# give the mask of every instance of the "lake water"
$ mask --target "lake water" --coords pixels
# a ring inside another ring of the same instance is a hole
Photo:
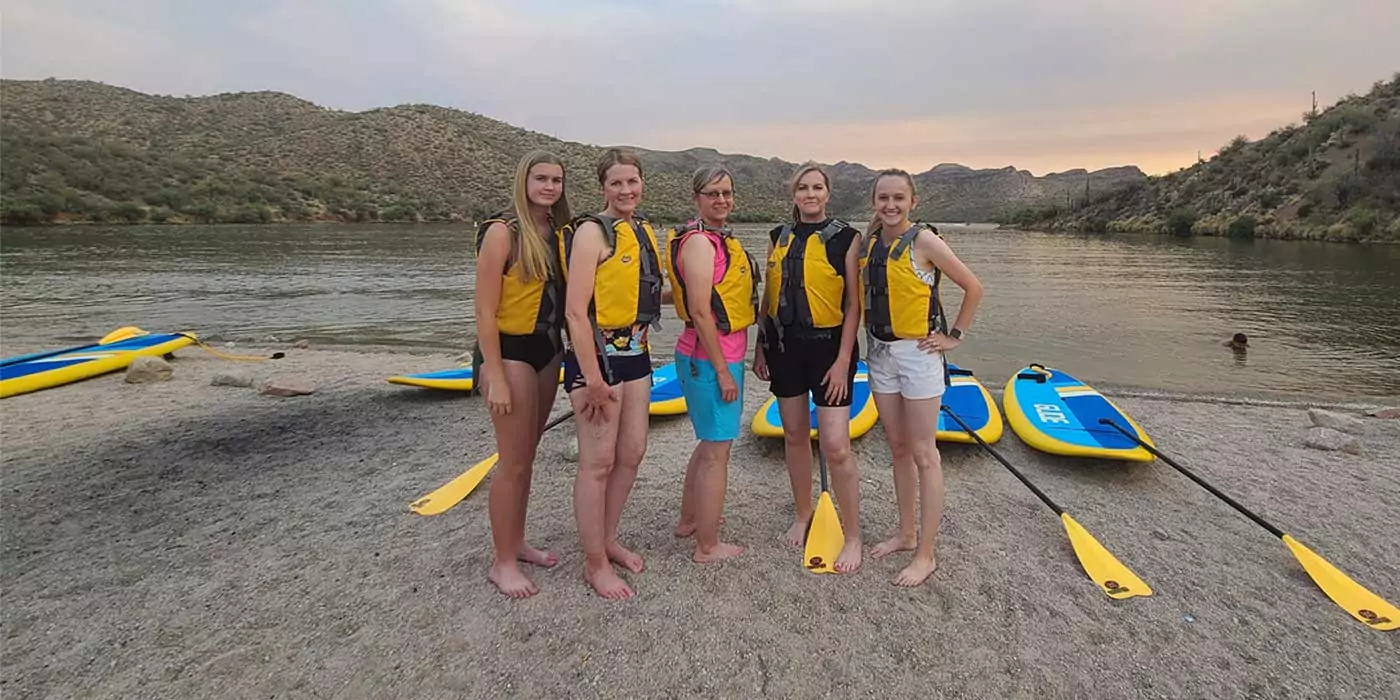
[[[1096,386],[1227,396],[1394,403],[1400,395],[1400,246],[1364,247],[1328,243],[1050,234],[945,226],[944,235],[988,290],[968,341],[951,358],[996,387],[1029,361],[1063,369]],[[474,330],[470,292],[473,283],[472,232],[464,225],[101,227],[8,228],[0,236],[0,340],[6,348],[81,344],[127,324],[151,330],[188,330],[239,343],[309,338],[313,343],[434,348],[459,352],[469,348]],[[767,226],[737,227],[749,249],[760,255]],[[1250,335],[1248,357],[1238,357],[1221,343],[1237,331]],[[680,324],[672,317],[654,352],[667,359]],[[950,284],[943,297],[953,314],[961,300],[961,291]]]

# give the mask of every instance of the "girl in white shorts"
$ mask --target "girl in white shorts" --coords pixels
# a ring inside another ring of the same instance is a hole
[[[916,550],[912,562],[893,579],[897,586],[918,586],[936,569],[934,550],[942,514],[944,495],[940,458],[935,441],[942,394],[946,385],[944,353],[959,346],[973,319],[984,290],[979,280],[956,256],[932,226],[912,223],[907,217],[917,204],[913,179],[903,170],[884,170],[876,176],[872,197],[875,213],[859,260],[865,297],[864,318],[869,341],[867,359],[869,382],[893,457],[899,520],[897,533],[871,550],[871,555],[877,559],[897,551]],[[944,274],[965,291],[964,300],[950,331],[939,299],[938,284]]]

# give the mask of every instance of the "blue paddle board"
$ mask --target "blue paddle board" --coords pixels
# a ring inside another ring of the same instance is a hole
[[[1012,376],[1002,396],[1007,421],[1018,437],[1031,447],[1051,454],[1146,462],[1154,460],[1151,453],[1109,425],[1099,423],[1101,418],[1110,418],[1149,445],[1155,445],[1136,423],[1108,399],[1085,383],[1062,371],[1032,363]]]
[[[649,411],[650,415],[677,415],[686,413],[687,409],[675,363],[671,362],[655,369],[652,375],[652,384]]]
[[[854,439],[863,435],[875,425],[878,415],[868,381],[868,369],[866,363],[862,360],[857,362],[857,371],[852,390],[852,400],[849,417],[850,437]],[[751,424],[751,432],[758,437],[783,438],[783,431],[779,406],[776,397],[770,395],[755,415]],[[809,418],[809,438],[816,439],[818,435],[817,407],[810,394],[808,398]]]
[[[942,405],[950,409],[980,437],[988,444],[994,444],[1003,436],[1004,426],[1001,414],[991,394],[976,378],[972,372],[949,362],[947,367],[950,383],[942,398]],[[959,424],[940,410],[938,419],[937,442],[977,443],[975,439],[968,435]]]
[[[194,334],[174,333],[148,333],[139,330],[136,335],[112,342],[94,344],[53,351],[14,356],[0,360],[0,398],[51,388],[126,368],[136,357],[144,355],[161,356],[195,342]]]
[[[652,373],[650,415],[676,415],[685,413],[686,409],[674,363],[659,367]],[[469,365],[459,368],[412,374],[391,376],[386,380],[392,384],[451,391],[472,391],[474,384],[473,370]],[[564,371],[561,364],[559,380],[562,384],[564,378]]]

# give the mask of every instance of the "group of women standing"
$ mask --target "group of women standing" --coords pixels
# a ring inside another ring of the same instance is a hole
[[[707,563],[738,556],[745,548],[719,539],[731,448],[740,431],[749,328],[759,329],[752,368],[779,401],[796,518],[781,540],[800,548],[813,513],[808,398],[817,404],[820,454],[830,466],[846,542],[834,566],[843,574],[860,569],[863,551],[859,513],[859,473],[847,428],[862,322],[866,328],[869,381],[893,457],[899,520],[894,535],[869,550],[873,558],[915,549],[911,563],[893,579],[897,585],[918,586],[932,573],[944,490],[935,435],[945,376],[942,354],[957,347],[970,326],[983,291],[979,282],[931,227],[908,219],[917,202],[913,178],[899,170],[880,171],[872,188],[873,221],[864,234],[826,213],[831,183],[819,165],[803,165],[794,176],[792,220],[771,230],[763,270],[726,225],[735,203],[734,176],[721,166],[700,168],[691,179],[696,216],[659,238],[653,225],[636,211],[644,193],[643,164],[630,151],[605,151],[595,173],[606,207],[599,213],[574,215],[566,199],[564,163],[550,152],[531,152],[518,165],[510,210],[483,223],[477,233],[476,375],[491,412],[500,457],[488,496],[495,555],[489,578],[508,597],[527,597],[538,591],[519,563],[552,567],[559,559],[526,543],[524,526],[536,450],[557,390],[559,363],[564,363],[564,386],[577,417],[579,458],[572,499],[584,557],[584,578],[603,599],[630,599],[635,593],[616,568],[640,574],[644,559],[618,541],[619,521],[646,451],[652,370],[649,337],[668,301],[685,325],[675,347],[676,368],[697,442],[686,469],[675,535],[695,538],[693,561]],[[964,302],[950,328],[937,288],[944,274],[965,290]]]

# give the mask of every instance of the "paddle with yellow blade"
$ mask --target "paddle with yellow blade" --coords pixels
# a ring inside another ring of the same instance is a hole
[[[1014,475],[1061,518],[1073,548],[1086,574],[1111,598],[1118,599],[1153,595],[1150,587],[1117,559],[1065,511],[1035,486],[987,443],[948,406],[944,405],[942,409],[969,435],[982,447]]]
[[[420,515],[436,515],[445,512],[467,497],[489,473],[499,459],[499,453],[495,453],[439,488],[413,502],[410,506],[410,511]],[[546,432],[574,415],[571,410],[546,424],[541,432]]]
[[[1101,418],[1099,423],[1110,425],[1136,441],[1153,454],[1283,541],[1308,574],[1325,594],[1357,620],[1374,629],[1389,631],[1400,628],[1400,610],[1388,602],[1354,581],[1333,565],[1281,530],[1250,511],[1152,446],[1144,443],[1110,418]]]
[[[844,535],[839,517],[828,489],[827,468],[824,456],[818,448],[818,454],[820,461],[820,478],[821,492],[809,528],[805,545],[804,558],[805,568],[814,573],[838,573],[834,567],[844,543]]]

